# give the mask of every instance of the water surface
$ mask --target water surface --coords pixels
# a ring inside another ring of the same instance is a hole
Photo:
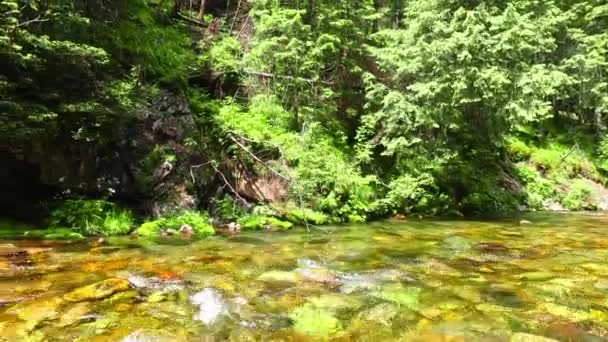
[[[315,229],[309,234],[303,229],[285,233],[246,233],[230,237],[216,237],[198,242],[168,241],[159,244],[124,238],[101,242],[95,240],[73,244],[52,242],[0,241],[0,341],[305,341],[312,340],[369,341],[606,341],[608,334],[608,216],[601,214],[543,214],[525,217],[530,223],[520,222],[522,218],[498,221],[426,221],[384,222],[361,226],[329,227],[327,232]]]

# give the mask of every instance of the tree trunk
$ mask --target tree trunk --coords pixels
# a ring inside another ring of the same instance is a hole
[[[200,2],[200,6],[199,11],[197,16],[197,20],[198,19],[202,21],[203,21],[204,12],[205,8],[205,4],[206,0],[201,0]]]

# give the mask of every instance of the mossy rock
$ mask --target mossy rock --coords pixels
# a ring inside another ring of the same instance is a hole
[[[324,294],[318,297],[315,297],[310,300],[310,304],[319,309],[324,309],[329,311],[334,312],[342,310],[355,310],[361,307],[362,305],[361,301],[351,296],[343,294],[335,293],[331,293],[327,294]]]
[[[238,222],[242,229],[247,230],[259,230],[263,229],[280,230],[287,230],[293,227],[293,225],[291,222],[283,221],[273,217],[262,216],[254,215],[239,218]]]
[[[130,287],[128,280],[117,278],[111,278],[103,281],[78,288],[69,293],[64,296],[64,300],[71,302],[78,302],[90,300],[96,300],[109,297],[118,292],[127,291]]]
[[[296,283],[300,281],[300,278],[298,274],[294,272],[282,271],[276,270],[272,270],[264,273],[260,275],[257,279],[261,281],[268,282],[292,283]]]
[[[5,239],[24,239],[47,240],[81,240],[86,238],[81,234],[76,232],[71,229],[67,228],[32,229],[21,229],[23,228],[11,229],[0,229],[0,238]]]
[[[215,232],[206,215],[192,211],[186,211],[173,216],[165,217],[143,223],[135,232],[138,236],[149,238],[155,238],[160,237],[163,232],[173,231],[177,231],[184,225],[188,225],[193,228],[194,237],[204,237],[215,234]]]
[[[298,332],[305,335],[318,338],[323,338],[337,335],[342,329],[342,325],[338,319],[329,311],[322,308],[319,308],[309,303],[294,310],[289,316],[294,322],[294,329]]]
[[[45,320],[54,319],[58,316],[58,308],[65,302],[60,298],[49,298],[45,299],[42,299],[29,302],[25,302],[17,304],[7,309],[5,313],[14,314],[20,319],[24,321],[38,323]]]
[[[419,296],[422,289],[415,287],[405,287],[396,283],[391,285],[387,285],[377,290],[372,292],[372,296],[391,302],[403,307],[416,311],[419,307]]]

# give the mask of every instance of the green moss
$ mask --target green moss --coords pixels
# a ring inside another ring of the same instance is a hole
[[[0,239],[31,239],[54,240],[77,240],[86,238],[82,235],[70,229],[66,228],[37,229],[20,227],[10,228],[3,227],[0,231]]]
[[[214,230],[209,221],[208,216],[200,212],[190,211],[185,211],[174,216],[164,217],[143,223],[135,232],[138,235],[144,237],[158,237],[163,230],[168,230],[170,229],[177,230],[184,225],[188,225],[193,228],[195,236],[200,237],[208,236],[214,234]]]
[[[273,217],[261,216],[255,215],[251,215],[240,218],[238,222],[243,230],[258,230],[270,228],[271,229],[286,230],[291,229],[293,225],[291,222],[283,221]]]
[[[294,329],[300,333],[310,336],[320,338],[332,336],[340,332],[342,328],[340,321],[329,311],[310,304],[307,304],[294,310],[289,316],[294,322]]]

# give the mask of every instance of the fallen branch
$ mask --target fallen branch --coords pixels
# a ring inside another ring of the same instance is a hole
[[[206,165],[210,164],[211,163],[210,161],[208,162],[196,165],[194,165],[190,166],[190,175],[192,179],[193,185],[197,183],[196,182],[193,172],[193,169],[199,168]]]
[[[233,135],[229,135],[230,139],[238,146],[247,153],[256,161],[269,170],[274,174],[283,179],[290,182],[294,182],[292,177],[285,176],[272,168],[267,163],[260,159],[245,146],[236,139],[235,139]]]
[[[241,203],[247,203],[247,201],[242,197],[240,195],[229,182],[225,176],[214,164],[215,163],[210,162],[210,164],[217,174],[221,175],[220,176],[223,180],[225,184],[231,191],[236,197],[238,201],[239,200],[243,202]]]
[[[555,168],[558,169],[565,160],[577,149],[578,149],[578,143],[575,143],[571,148],[560,160]]]
[[[182,20],[195,25],[206,28],[208,25],[208,24],[204,22],[194,18],[185,16],[180,12],[179,11],[174,14],[177,19]]]

